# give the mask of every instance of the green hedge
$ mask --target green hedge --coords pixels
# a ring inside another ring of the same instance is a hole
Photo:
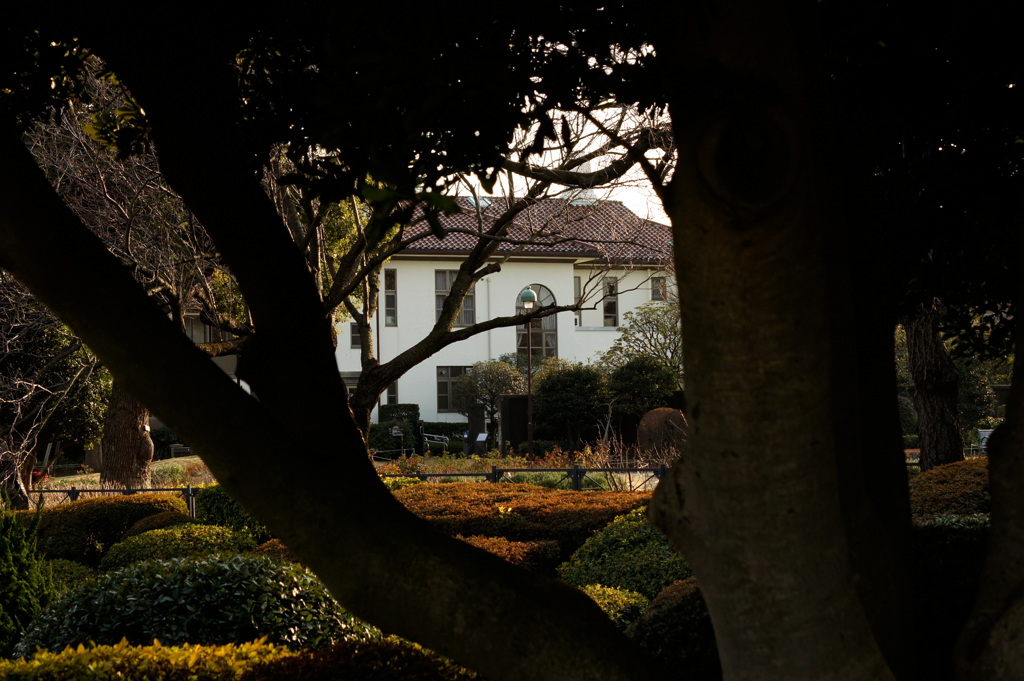
[[[403,403],[399,404],[383,404],[378,408],[379,421],[404,421],[413,424],[420,419],[420,409],[418,404],[410,403]]]
[[[0,657],[9,655],[17,641],[35,616],[56,596],[57,590],[54,585],[50,568],[38,553],[34,536],[40,516],[34,515],[27,526],[11,513],[0,508]]]
[[[605,492],[569,492],[522,484],[460,483],[447,485],[430,484],[409,486],[395,491],[394,496],[409,509],[449,535],[501,537],[522,542],[553,540],[559,544],[560,560],[565,560],[595,532],[623,513],[638,507],[646,506],[651,493]]]
[[[296,565],[251,555],[146,561],[96,578],[51,604],[32,623],[14,653],[24,657],[40,647],[55,652],[92,641],[102,645],[112,645],[124,638],[132,645],[146,645],[156,639],[167,645],[240,643],[266,637],[269,642],[294,648],[316,648],[345,639],[368,640],[379,636],[379,632],[346,614],[312,574]]]
[[[664,589],[652,602],[648,610],[626,631],[642,648],[664,662],[667,668],[675,669],[678,677],[698,681],[720,681],[722,674],[710,616],[695,579],[691,577],[672,584]]]
[[[97,570],[77,562],[65,559],[48,559],[45,561],[51,572],[54,585],[57,594],[62,594],[75,588],[85,581],[97,575]]]
[[[605,613],[619,629],[625,630],[639,618],[646,610],[650,602],[648,598],[636,592],[597,584],[582,586],[583,591],[598,604]]]
[[[672,549],[667,539],[647,522],[646,509],[637,509],[617,518],[595,534],[558,569],[559,576],[567,582],[581,587],[590,584],[601,584],[637,592],[652,599],[671,583],[691,576],[692,572],[682,557]]]
[[[100,569],[107,571],[121,568],[145,560],[179,558],[203,555],[220,552],[244,552],[254,548],[256,543],[248,532],[212,525],[184,524],[168,528],[152,530],[129,538],[111,547],[100,563]]]
[[[187,513],[185,502],[178,496],[154,493],[109,496],[85,499],[44,509],[38,532],[39,546],[45,557],[71,560],[95,567],[107,549],[122,539],[133,525],[143,518],[167,511]],[[19,511],[18,516],[28,518],[32,513]]]
[[[192,524],[199,523],[198,519],[193,518],[186,513],[175,511],[166,511],[143,518],[132,525],[125,534],[125,538],[137,535],[152,530],[166,528],[184,524]]]
[[[113,646],[91,646],[64,650],[58,653],[42,652],[30,660],[0,660],[0,678],[10,681],[121,681],[127,679],[143,679],[149,681],[236,681],[244,672],[258,663],[265,663],[295,654],[286,648],[263,642],[209,646],[193,645],[178,647],[168,647],[160,645],[132,646],[123,641]]]
[[[217,525],[239,531],[245,531],[251,534],[257,543],[261,543],[273,538],[268,529],[239,503],[232,498],[221,486],[215,484],[200,489],[196,496],[196,520],[203,524]]]

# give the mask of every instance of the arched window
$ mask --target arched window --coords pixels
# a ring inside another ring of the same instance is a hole
[[[532,350],[534,357],[557,357],[557,315],[551,315],[538,319],[532,320]],[[550,289],[542,285],[534,283],[529,286],[537,295],[537,307],[556,305],[555,297]],[[517,330],[517,353],[525,355],[528,349],[528,344],[526,332],[526,325],[518,325]],[[525,310],[517,293],[516,300],[516,313],[521,315]]]

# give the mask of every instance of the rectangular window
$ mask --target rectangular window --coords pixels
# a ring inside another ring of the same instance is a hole
[[[358,324],[353,321],[350,325],[350,348],[357,349],[361,348],[361,336]]]
[[[582,293],[581,276],[574,276],[574,303],[579,305]],[[575,326],[582,326],[582,310],[578,308],[575,312]]]
[[[385,326],[397,326],[397,274],[395,269],[384,269],[384,304]]]
[[[651,286],[651,301],[663,301],[667,300],[667,282],[665,276],[656,276],[650,278]]]
[[[602,299],[603,321],[603,325],[607,327],[619,327],[618,304],[618,290],[616,277],[607,277],[602,280],[603,301]]]
[[[387,389],[386,396],[386,404],[391,405],[398,404],[398,390],[397,381],[390,384]]]
[[[453,401],[453,390],[455,382],[469,371],[470,367],[466,366],[437,366],[437,406],[438,412],[452,412],[456,411]]]
[[[446,299],[451,291],[452,285],[458,275],[458,270],[435,270],[435,321],[439,320]],[[456,316],[453,326],[469,326],[475,323],[475,295],[472,287],[464,298],[461,309]]]

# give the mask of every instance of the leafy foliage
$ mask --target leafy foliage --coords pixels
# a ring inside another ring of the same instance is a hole
[[[597,425],[607,410],[609,395],[604,374],[596,366],[570,363],[562,365],[550,361],[534,379],[534,403],[533,412],[538,436],[556,439],[566,437],[575,444],[591,438],[596,432]]]
[[[640,357],[652,358],[672,375],[677,383],[673,389],[682,388],[683,370],[683,359],[680,308],[677,303],[651,301],[623,314],[623,325],[618,329],[619,334],[609,350],[601,356],[601,362],[617,369]]]
[[[269,642],[295,648],[315,648],[344,639],[364,640],[378,636],[375,630],[346,614],[312,574],[297,566],[251,555],[146,561],[96,578],[51,605],[34,620],[15,652],[24,657],[39,646],[54,652],[91,641],[111,645],[124,638],[139,646],[156,640],[173,645],[188,643],[215,644],[250,641],[266,636]]]
[[[51,572],[56,595],[62,594],[75,588],[85,581],[96,575],[96,570],[90,567],[77,562],[65,559],[49,559],[45,561]]]
[[[240,681],[334,681],[338,680],[381,681],[468,681],[478,678],[474,672],[458,666],[421,648],[394,638],[358,644],[343,642],[318,650],[307,650],[258,665],[244,675]]]
[[[185,513],[177,511],[164,511],[141,519],[132,525],[125,534],[126,538],[147,532],[151,530],[166,528],[184,524],[198,523],[199,521]]]
[[[124,640],[114,645],[80,645],[76,648],[68,648],[58,653],[46,651],[37,653],[31,660],[0,660],[0,677],[14,681],[55,681],[65,679],[80,681],[120,681],[124,679],[149,679],[163,681],[234,681],[254,665],[293,655],[288,648],[261,641],[240,644],[167,646],[156,644],[144,646],[132,646]]]
[[[249,532],[258,544],[271,538],[268,530],[240,504],[236,501],[219,485],[211,485],[200,489],[196,497],[196,519],[200,522],[205,524],[218,525],[235,530]]]
[[[189,523],[162,529],[155,529],[128,538],[112,546],[100,561],[100,569],[108,571],[124,567],[143,560],[179,558],[222,552],[242,552],[255,548],[255,542],[249,532],[232,530],[224,527]]]
[[[91,566],[97,565],[105,551],[124,537],[128,529],[142,518],[166,511],[186,512],[186,505],[180,497],[163,494],[152,493],[92,498],[55,506],[44,510],[39,527],[39,547],[47,558],[62,558],[81,562]]]
[[[478,406],[483,408],[485,417],[490,425],[490,431],[493,438],[497,432],[497,416],[499,411],[501,395],[525,394],[527,386],[524,376],[515,366],[502,361],[475,362],[468,372],[462,375],[455,384],[453,390],[454,405],[461,414],[468,415],[471,407]]]
[[[711,619],[695,578],[691,577],[671,584],[654,598],[648,609],[626,632],[642,647],[686,678],[702,681],[719,681],[722,676]]]
[[[561,578],[574,585],[601,584],[637,592],[651,599],[672,582],[691,576],[691,570],[682,557],[672,549],[666,537],[648,523],[646,509],[640,508],[619,517],[587,540],[558,571]]]
[[[923,521],[949,515],[969,515],[989,512],[991,501],[988,486],[988,457],[978,457],[933,468],[913,478],[910,483],[910,498],[912,515],[916,520]]]
[[[614,400],[614,408],[616,412],[641,417],[652,409],[667,406],[667,400],[678,388],[678,375],[654,357],[640,355],[630,359],[613,370],[609,379],[609,388]]]
[[[35,521],[26,526],[16,519],[14,514],[0,509],[0,658],[9,655],[16,642],[30,622],[42,608],[46,606],[55,595],[56,591],[48,564],[38,555],[35,544]]]
[[[595,601],[608,616],[620,629],[625,630],[642,615],[650,603],[649,599],[641,594],[629,590],[603,586],[599,584],[584,585],[582,589],[591,599]]]

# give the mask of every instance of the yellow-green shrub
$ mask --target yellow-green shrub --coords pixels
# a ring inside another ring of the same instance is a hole
[[[600,584],[637,592],[649,598],[655,597],[660,591],[673,582],[690,576],[692,572],[681,555],[675,552],[664,535],[648,523],[645,509],[637,509],[619,517],[590,537],[568,561],[558,567],[558,574],[563,580],[580,587],[589,584]]]
[[[124,640],[115,645],[68,648],[59,653],[41,652],[30,660],[0,660],[0,678],[11,681],[122,681],[126,679],[156,681],[235,681],[248,669],[259,663],[280,659],[294,654],[286,648],[261,641],[257,642],[216,646],[189,645],[178,647],[167,647],[157,644],[146,646],[132,646]]]
[[[142,560],[180,558],[223,552],[243,552],[254,548],[255,542],[248,533],[214,525],[185,524],[161,529],[156,529],[130,537],[112,546],[100,562],[100,569],[108,571],[124,567]]]
[[[344,642],[316,651],[302,651],[295,655],[256,665],[244,674],[241,681],[471,681],[479,677],[473,672],[458,666],[419,647],[393,638],[381,641],[358,644]]]
[[[97,565],[104,552],[124,537],[128,529],[142,518],[166,511],[187,512],[186,505],[180,497],[164,494],[149,493],[145,494],[121,495],[84,499],[48,508],[43,513],[38,533],[39,547],[46,557],[67,559],[93,566]]]
[[[648,598],[637,592],[598,584],[584,585],[582,589],[591,599],[595,601],[616,626],[624,630],[642,615],[650,603]]]
[[[988,484],[988,457],[979,457],[936,467],[913,478],[910,483],[910,499],[913,518],[918,521],[926,521],[939,516],[962,515],[970,515],[990,512],[990,498]]]
[[[54,586],[59,595],[76,587],[86,580],[96,575],[96,570],[77,562],[65,559],[49,559],[44,562],[50,567]]]
[[[186,513],[182,513],[178,511],[165,511],[141,519],[132,525],[125,534],[125,538],[144,533],[152,530],[165,528],[183,524],[196,524],[200,522],[193,518]]]
[[[272,538],[267,528],[236,501],[219,485],[210,485],[199,490],[196,497],[196,517],[201,523],[221,526],[249,532],[259,544]]]

